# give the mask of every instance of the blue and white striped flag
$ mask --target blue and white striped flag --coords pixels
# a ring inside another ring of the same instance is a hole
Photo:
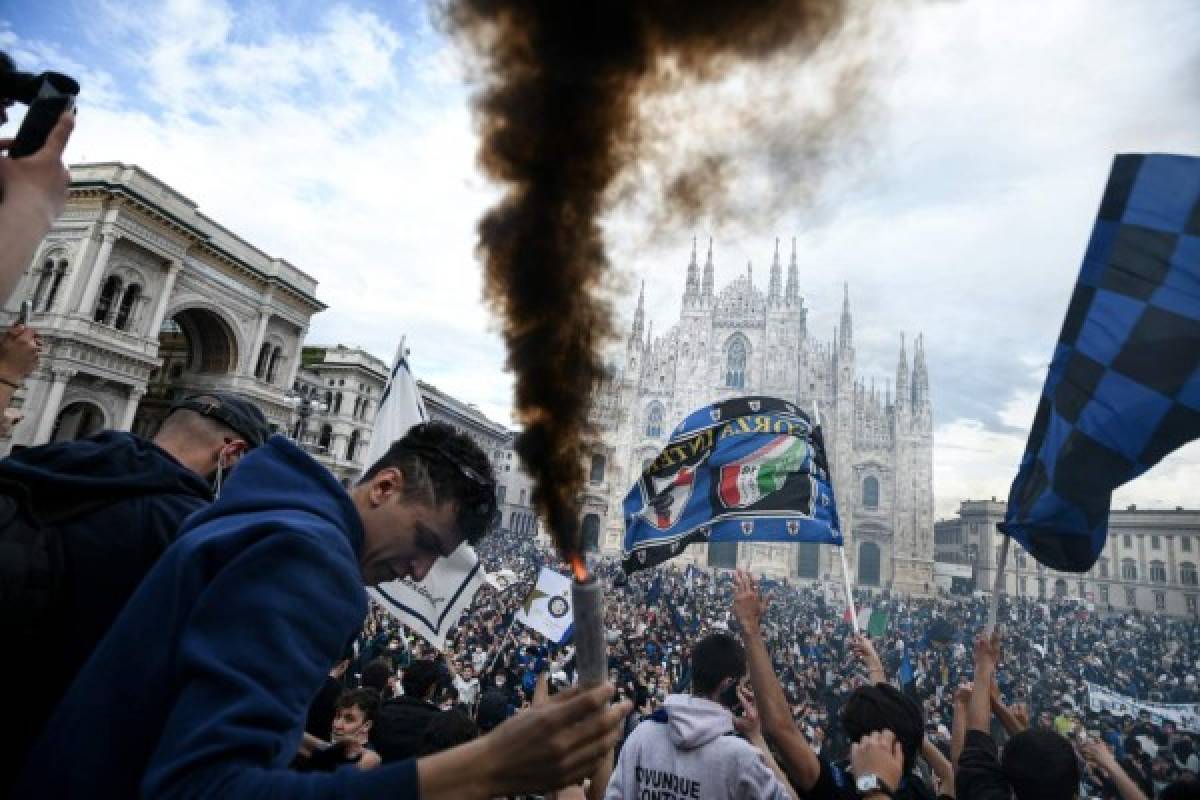
[[[438,649],[444,651],[446,636],[472,601],[483,580],[483,571],[474,550],[464,542],[449,556],[437,560],[424,580],[418,582],[410,579],[388,581],[368,589],[369,594],[386,610]],[[429,419],[407,360],[407,351],[402,340],[380,402],[365,460],[367,469],[386,453],[394,441],[403,437],[411,427]]]

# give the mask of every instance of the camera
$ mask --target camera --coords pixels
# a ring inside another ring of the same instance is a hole
[[[80,90],[79,84],[71,77],[59,72],[27,73],[17,70],[14,63],[6,53],[0,52],[0,101],[9,100],[20,102],[29,107],[21,126],[8,154],[12,159],[30,155],[41,149],[49,133],[64,112],[74,107],[75,99]]]

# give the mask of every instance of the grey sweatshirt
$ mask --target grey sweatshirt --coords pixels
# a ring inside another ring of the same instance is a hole
[[[792,796],[766,764],[757,748],[735,735],[732,714],[724,707],[707,699],[686,695],[669,695],[662,710],[640,724],[626,741],[607,788],[605,800],[699,800],[752,799],[787,800]]]

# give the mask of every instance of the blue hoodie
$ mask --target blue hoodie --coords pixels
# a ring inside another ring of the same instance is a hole
[[[364,772],[351,767],[331,774],[302,774],[286,770],[302,736],[307,710],[329,670],[363,622],[367,607],[358,561],[364,534],[356,507],[331,474],[283,437],[277,436],[242,460],[215,504],[189,518],[180,537],[147,576],[67,694],[33,752],[18,785],[18,797],[283,798],[417,798],[415,761],[400,762]]]

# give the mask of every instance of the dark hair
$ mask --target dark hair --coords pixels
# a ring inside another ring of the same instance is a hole
[[[363,669],[361,683],[363,687],[375,689],[382,694],[386,693],[392,673],[391,663],[385,658],[376,658],[367,663]]]
[[[450,710],[433,715],[425,728],[421,740],[420,748],[414,757],[422,757],[447,750],[470,741],[478,737],[480,732],[479,727],[463,712],[456,710]]]
[[[359,481],[359,486],[368,482],[384,469],[397,468],[404,477],[410,499],[421,497],[437,506],[449,501],[457,506],[457,524],[469,544],[475,545],[494,527],[498,511],[493,470],[485,454],[472,439],[447,424],[439,422],[426,422],[414,426],[400,439],[394,442],[383,456],[370,466]]]
[[[1192,778],[1185,778],[1176,780],[1162,790],[1159,796],[1159,800],[1195,800],[1200,797],[1200,782]]]
[[[363,712],[365,721],[370,722],[376,718],[380,704],[380,693],[372,688],[346,689],[339,695],[335,704],[335,711],[351,708],[357,708]]]
[[[703,637],[694,647],[692,653],[692,681],[693,693],[699,695],[711,695],[725,678],[739,679],[746,674],[746,658],[744,648],[738,639],[730,634],[718,632]]]
[[[863,685],[851,693],[841,712],[842,727],[851,743],[858,742],[861,738],[877,731],[890,730],[901,744],[904,758],[904,770],[906,774],[912,769],[925,734],[923,714],[919,705],[911,698],[889,684]]]
[[[1068,740],[1053,731],[1035,729],[1022,731],[1011,738],[1004,748],[1001,760],[1001,766],[1005,777],[1019,800],[1059,800],[1069,800],[1076,795],[1081,777],[1075,752]]]
[[[404,668],[401,683],[406,696],[417,698],[424,698],[431,687],[435,686],[439,680],[439,670],[435,661],[426,659],[412,661],[408,666]]]

